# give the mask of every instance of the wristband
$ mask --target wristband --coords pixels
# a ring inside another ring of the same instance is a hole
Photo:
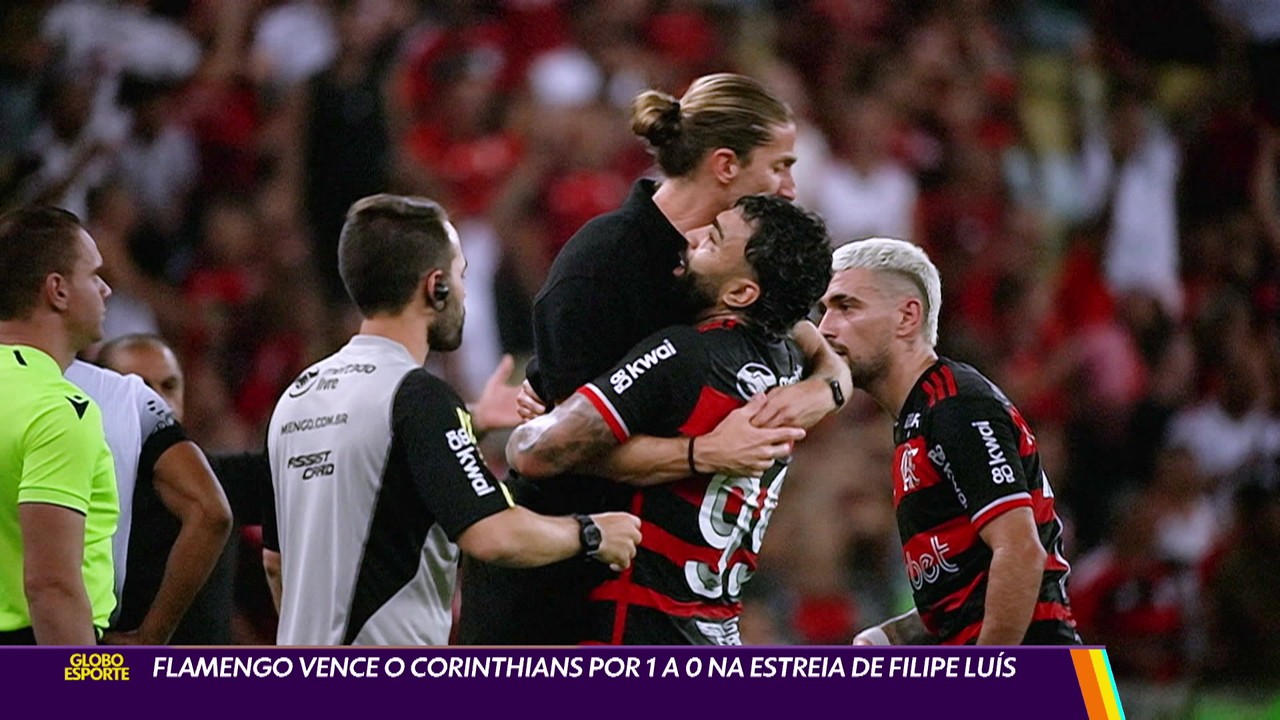
[[[687,459],[688,466],[692,474],[696,475],[700,472],[696,469],[694,457],[694,444],[696,437],[690,437],[688,442]]]
[[[863,631],[858,634],[855,639],[861,639],[869,642],[873,645],[889,645],[893,644],[889,640],[886,634],[882,628],[878,626],[874,626]]]

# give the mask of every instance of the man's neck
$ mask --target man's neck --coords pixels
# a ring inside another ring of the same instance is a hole
[[[683,234],[696,228],[711,224],[718,213],[724,210],[715,193],[706,192],[696,186],[694,181],[683,178],[663,180],[653,197],[654,203],[673,226]]]
[[[0,321],[0,344],[29,346],[45,352],[56,361],[64,372],[74,360],[77,352],[71,339],[59,328],[51,327],[50,322],[36,318],[28,320],[14,321]]]
[[[910,393],[926,370],[936,362],[938,357],[934,349],[921,343],[913,346],[890,365],[889,371],[867,390],[877,402],[896,422]]]
[[[695,324],[699,326],[719,321],[734,320],[741,323],[745,323],[746,319],[738,312],[720,307],[714,307],[706,310],[698,314]]]
[[[423,318],[400,316],[380,316],[363,319],[359,332],[365,335],[371,335],[386,338],[401,343],[418,364],[424,364],[429,352],[429,344],[427,338],[427,323]]]

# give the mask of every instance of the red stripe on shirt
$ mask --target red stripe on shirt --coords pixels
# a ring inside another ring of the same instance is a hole
[[[642,536],[641,547],[659,554],[680,568],[687,562],[694,561],[707,565],[712,572],[719,573],[726,568],[740,563],[746,565],[748,569],[755,569],[757,562],[757,555],[745,546],[737,548],[725,560],[722,550],[708,546],[689,543],[669,533],[658,525],[648,522],[642,522],[641,532]]]
[[[940,370],[942,378],[945,382],[945,397],[949,397],[957,395],[958,391],[954,375],[950,367],[944,365]]]
[[[679,429],[680,434],[691,437],[703,435],[715,428],[726,415],[745,404],[741,399],[709,387],[704,386],[701,391],[693,410]]]
[[[965,645],[970,641],[975,639],[979,636],[983,626],[983,622],[981,620],[963,629],[949,638],[943,640],[938,644],[945,645]]]
[[[604,419],[617,440],[621,443],[626,442],[629,438],[622,421],[615,413],[611,406],[595,387],[591,385],[583,385],[577,392],[582,395],[594,406]]]
[[[613,645],[621,645],[624,637],[627,612],[627,602],[623,600],[616,603],[615,607],[613,629],[611,639]],[[616,583],[624,588],[633,587],[632,574],[634,565],[629,565],[620,575]],[[635,492],[633,496],[630,510],[633,515],[640,516],[644,498],[642,492]]]
[[[1065,605],[1055,602],[1039,602],[1034,606],[1031,622],[1053,620],[1064,622],[1074,628],[1075,622],[1069,609]],[[983,621],[978,621],[963,629],[950,638],[942,640],[939,644],[946,645],[963,645],[977,638],[980,634],[983,627]]]
[[[590,600],[597,602],[615,602],[620,609],[632,605],[649,608],[675,617],[714,620],[725,620],[740,615],[742,608],[740,603],[719,604],[715,603],[678,601],[649,588],[620,580],[605,582],[590,592]],[[625,615],[624,611],[616,611],[614,632],[612,639],[613,644],[623,644],[624,628],[616,619]]]
[[[976,530],[966,517],[961,516],[948,521],[931,529],[918,533],[907,540],[903,547],[904,556],[909,555],[916,558],[926,555],[935,556],[934,541],[947,559],[953,558],[969,549],[978,537]]]
[[[1011,510],[1021,507],[1032,507],[1032,499],[1028,493],[1022,492],[1000,498],[981,509],[972,519],[973,526],[979,530],[998,517]]]

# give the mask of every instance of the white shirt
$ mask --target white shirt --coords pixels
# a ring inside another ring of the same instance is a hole
[[[113,540],[114,590],[118,601],[124,584],[132,516],[134,490],[136,485],[140,455],[146,439],[156,432],[173,425],[176,421],[168,405],[136,375],[124,375],[77,360],[65,372],[65,377],[89,395],[101,408],[104,429],[115,467],[120,505],[118,528]]]

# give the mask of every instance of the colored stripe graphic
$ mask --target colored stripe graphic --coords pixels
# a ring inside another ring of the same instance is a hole
[[[1125,720],[1125,716],[1115,683],[1106,651],[1102,649],[1072,649],[1071,654],[1088,715],[1089,720]]]

